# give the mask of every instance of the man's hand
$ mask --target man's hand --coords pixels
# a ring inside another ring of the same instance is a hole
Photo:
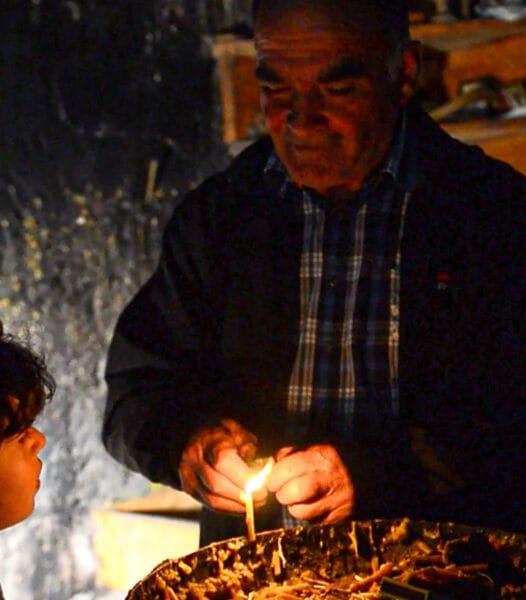
[[[292,516],[298,519],[327,523],[338,522],[351,514],[354,506],[354,486],[346,467],[335,448],[326,444],[319,444],[300,450],[289,447],[280,449],[276,457],[276,463],[267,481],[267,487],[270,492],[275,492],[277,500],[282,504],[287,505]]]
[[[213,510],[241,513],[246,508],[239,497],[246,483],[254,474],[246,462],[256,457],[257,437],[232,420],[224,419],[219,426],[201,430],[191,439],[183,452],[179,466],[179,473],[183,490]],[[253,494],[255,508],[264,504],[267,492],[265,488]]]

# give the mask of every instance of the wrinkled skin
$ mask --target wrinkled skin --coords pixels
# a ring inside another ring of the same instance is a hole
[[[257,449],[257,438],[232,419],[224,419],[218,426],[203,429],[193,436],[183,452],[179,467],[179,473],[183,490],[213,510],[240,513],[244,512],[245,506],[240,498],[246,482],[257,472],[246,463],[255,458]],[[255,508],[262,506],[268,493],[264,487],[253,494]]]
[[[255,510],[264,505],[268,491],[275,493],[277,501],[288,506],[292,516],[298,519],[328,523],[337,522],[350,515],[354,504],[354,489],[350,475],[334,447],[321,444],[299,450],[289,447],[281,448],[276,455],[276,461],[264,487],[253,494]],[[226,419],[218,426],[204,429],[194,435],[185,449],[180,463],[179,470],[183,490],[213,510],[238,513],[244,512],[245,507],[240,497],[247,482],[261,467],[255,470],[246,463],[254,459],[257,451],[257,438],[235,421]]]
[[[298,185],[313,188],[330,200],[360,188],[365,178],[375,171],[387,154],[401,106],[412,97],[416,85],[419,57],[417,44],[412,44],[395,63],[386,41],[374,6],[362,1],[341,2],[330,0],[311,2],[295,2],[292,7],[278,1],[269,2],[270,7],[261,9],[255,26],[255,41],[257,64],[256,74],[259,81],[262,108],[268,130],[277,153],[292,178]]]
[[[348,471],[335,448],[327,444],[318,444],[299,450],[289,447],[283,448],[277,453],[276,462],[267,481],[267,489],[274,494],[280,503],[288,506],[290,514],[297,519],[326,523],[335,523],[349,516],[354,506],[354,487]]]

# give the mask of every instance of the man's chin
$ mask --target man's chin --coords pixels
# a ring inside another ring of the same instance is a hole
[[[361,177],[349,169],[345,170],[338,170],[334,169],[334,165],[328,165],[323,162],[313,163],[309,161],[301,163],[293,162],[286,165],[288,173],[297,186],[301,188],[309,188],[314,190],[324,196],[330,195],[334,192],[339,193],[343,191],[348,192],[352,192],[358,190],[363,181],[363,177]]]
[[[339,187],[344,184],[327,175],[326,171],[322,171],[316,167],[291,170],[289,172],[291,177],[298,187],[303,188],[308,188],[314,190],[324,196],[330,189]]]

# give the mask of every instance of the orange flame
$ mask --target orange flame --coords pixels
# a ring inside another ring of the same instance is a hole
[[[245,494],[251,494],[263,486],[272,468],[274,462],[272,458],[269,459],[264,468],[250,479],[248,481],[245,486]]]

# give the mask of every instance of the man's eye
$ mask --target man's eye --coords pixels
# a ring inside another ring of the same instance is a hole
[[[356,86],[347,84],[345,85],[335,85],[325,86],[325,90],[328,95],[333,96],[343,96],[351,94],[357,90]]]
[[[262,92],[268,95],[275,95],[284,94],[288,92],[290,88],[286,86],[275,84],[261,83],[260,88]]]

